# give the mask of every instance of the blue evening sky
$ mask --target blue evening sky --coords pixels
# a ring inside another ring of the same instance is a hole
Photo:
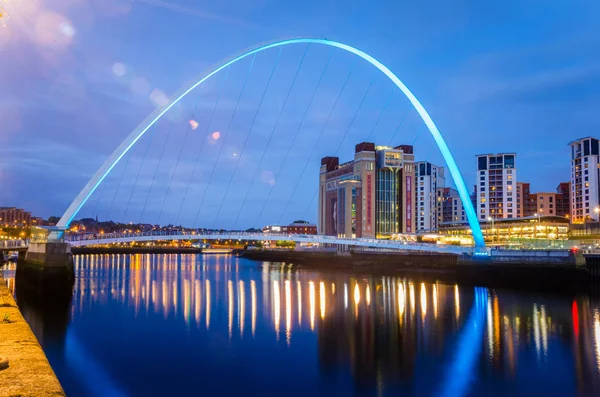
[[[60,215],[110,153],[142,120],[169,97],[222,60],[261,43],[292,37],[322,37],[347,43],[374,55],[396,73],[424,104],[447,141],[469,186],[475,181],[475,153],[517,152],[518,180],[532,183],[532,191],[554,191],[558,183],[569,179],[568,141],[583,136],[598,136],[600,87],[600,2],[578,0],[436,1],[307,1],[95,0],[5,0],[0,6],[0,205],[24,207],[39,216]],[[316,46],[297,46],[281,51],[271,50],[231,67],[228,74],[218,74],[160,121],[153,134],[143,138],[87,203],[80,215],[125,221],[174,222],[197,226],[248,227],[299,219],[316,220],[315,194],[320,156],[340,154],[342,162],[351,159],[353,144],[368,138],[379,144],[415,143],[416,158],[444,165],[438,150],[414,111],[382,76],[349,55]],[[199,124],[190,129],[190,119]]]

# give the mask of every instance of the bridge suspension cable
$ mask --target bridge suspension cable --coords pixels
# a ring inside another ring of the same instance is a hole
[[[306,171],[311,159],[313,156],[315,148],[318,147],[324,132],[326,129],[331,119],[331,117],[350,78],[352,74],[353,69],[351,68],[345,79],[339,92],[335,99],[333,104],[329,112],[326,120],[321,129],[315,143],[312,147],[310,152],[300,174],[300,177],[298,178],[294,187],[292,190],[292,197],[295,195],[300,182]],[[289,201],[284,209],[285,214],[289,206]]]
[[[258,106],[251,123],[243,143],[242,148],[238,157],[237,157],[235,165],[231,177],[228,182],[226,190],[214,220],[213,224],[213,228],[220,214],[235,175],[235,173],[242,157],[251,133],[253,129],[267,92],[272,80],[275,71],[280,58],[281,54],[283,48],[280,48],[276,59],[269,75],[268,81],[262,94]],[[302,59],[303,60],[306,53],[306,49]],[[243,201],[241,207],[243,207],[244,203]]]
[[[203,205],[212,181],[214,174],[215,170],[220,159],[223,147],[225,144],[225,140],[231,127],[231,125],[236,114],[242,97],[244,93],[248,80],[248,79],[256,58],[256,52],[253,56],[252,60],[244,81],[241,91],[239,95],[231,117],[226,129],[223,135],[223,145],[217,156],[217,158],[213,165],[208,181],[207,186],[202,197],[201,203],[198,207],[197,213],[193,224],[196,226],[200,212]]]
[[[204,143],[207,139],[203,139],[199,148],[198,153],[195,159],[192,171],[186,185],[185,190],[182,201],[178,209],[178,212],[176,217],[175,224],[178,224],[179,218],[183,207],[187,198],[190,186],[196,171],[202,153],[204,148]],[[213,107],[208,121],[206,124],[206,128],[203,135],[205,135],[209,132],[217,109],[220,101],[223,90],[219,90],[215,103]],[[228,67],[225,72],[224,83],[226,83],[229,75],[230,68]]]
[[[258,53],[273,48],[295,44],[307,44],[311,43],[334,47],[355,55],[373,65],[387,77],[404,93],[428,128],[441,151],[465,208],[465,212],[470,224],[476,246],[481,248],[485,246],[482,233],[475,210],[470,200],[470,195],[447,145],[437,127],[427,112],[411,91],[406,86],[393,72],[379,61],[363,51],[342,43],[324,39],[302,38],[279,41],[264,45],[243,53],[224,63],[175,96],[173,100],[154,112],[135,129],[130,134],[109,157],[94,175],[74,200],[61,218],[58,224],[59,227],[67,227],[92,194],[120,161],[123,157],[160,118],[184,97],[205,81],[227,67],[247,57],[254,56]],[[206,189],[203,200],[206,196]]]

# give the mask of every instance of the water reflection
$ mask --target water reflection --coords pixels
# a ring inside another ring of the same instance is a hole
[[[66,389],[82,396],[94,388],[98,378],[120,390],[128,390],[133,394],[155,393],[182,394],[209,387],[209,394],[252,392],[258,395],[272,395],[276,389],[288,395],[351,393],[355,395],[390,395],[401,392],[407,395],[503,395],[536,394],[587,395],[600,391],[600,313],[597,304],[585,295],[572,299],[469,287],[397,277],[310,272],[283,265],[247,261],[228,256],[200,257],[192,255],[92,255],[75,257],[76,276],[72,299],[58,307],[62,314],[26,302],[30,293],[15,280],[14,267],[9,267],[4,280],[16,294],[27,318],[40,340]],[[160,378],[139,377],[150,369],[154,353],[181,364],[163,371],[179,378],[177,385]],[[95,377],[75,376],[74,365],[81,369],[86,364],[102,373]],[[309,364],[317,355],[318,365]],[[237,382],[223,381],[224,376]],[[249,379],[243,371],[253,373]],[[145,349],[151,343],[154,350]]]

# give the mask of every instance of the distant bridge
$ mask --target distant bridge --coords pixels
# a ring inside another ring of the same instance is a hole
[[[214,232],[200,233],[160,232],[147,232],[143,233],[123,234],[105,234],[76,236],[64,236],[66,240],[74,247],[139,242],[186,240],[228,240],[251,241],[292,241],[299,243],[325,244],[406,251],[413,251],[437,253],[445,253],[458,255],[467,254],[473,254],[475,250],[473,247],[464,247],[460,246],[422,243],[405,240],[386,240],[371,238],[342,238],[333,236],[273,233],[252,233],[238,232],[218,233]]]

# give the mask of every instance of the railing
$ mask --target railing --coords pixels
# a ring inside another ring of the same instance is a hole
[[[191,236],[191,239],[203,239],[207,236],[223,236],[223,239],[235,239],[235,237],[241,237],[256,236],[258,240],[268,240],[259,237],[268,236],[292,236],[291,234],[283,233],[258,233],[236,232],[227,232],[223,233],[219,232],[207,232],[203,233],[193,232],[187,233],[179,231],[163,231],[155,232],[125,233],[107,233],[95,234],[89,233],[87,234],[65,235],[65,241],[76,241],[93,240],[114,239],[118,238],[121,239],[138,237],[175,236]],[[302,235],[305,236],[312,236],[310,235]]]
[[[0,243],[0,249],[6,249],[15,248],[13,249],[21,248],[25,248],[29,245],[27,240],[1,240]]]
[[[123,233],[112,233],[77,235],[66,236],[66,240],[77,246],[100,244],[122,243],[131,241],[160,240],[186,240],[203,239],[212,240],[216,239],[227,240],[263,241],[267,240],[276,241],[290,241],[325,244],[383,248],[399,250],[414,250],[436,252],[449,252],[459,254],[471,252],[472,248],[449,245],[422,243],[407,240],[384,240],[372,238],[344,238],[333,236],[278,233],[263,233],[229,232],[183,233],[179,231],[168,232],[163,231],[159,232]]]

